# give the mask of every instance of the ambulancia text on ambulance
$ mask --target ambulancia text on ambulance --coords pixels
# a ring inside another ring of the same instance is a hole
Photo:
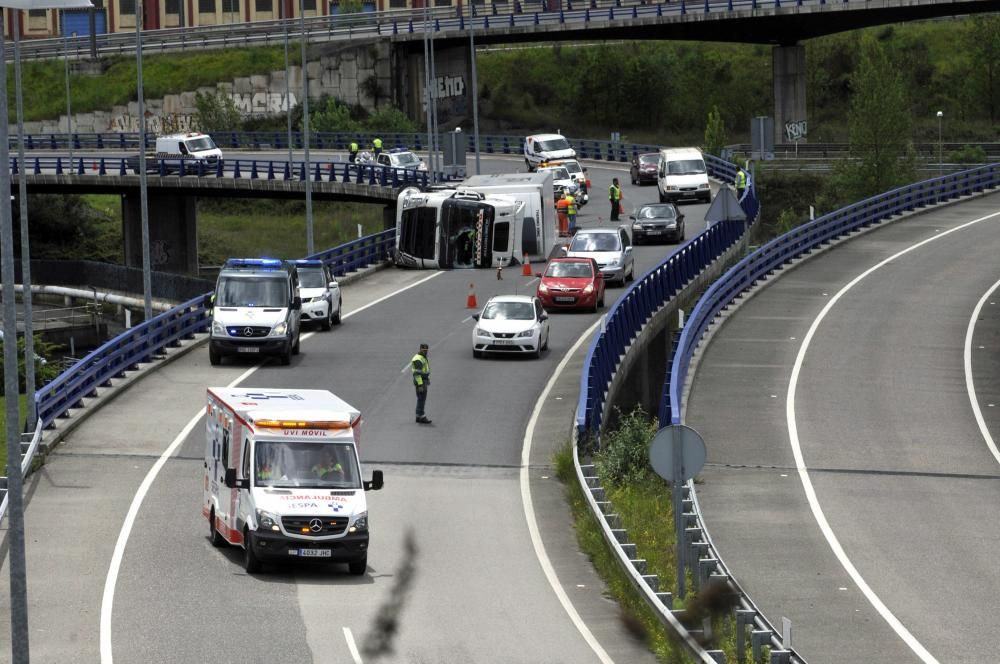
[[[369,528],[365,491],[383,488],[383,472],[374,470],[370,481],[363,481],[358,455],[361,420],[360,411],[326,390],[210,387],[207,391],[205,475],[203,513],[208,520],[211,544],[243,546],[246,572],[259,572],[263,561],[298,560],[347,563],[351,574],[362,575],[366,572]]]

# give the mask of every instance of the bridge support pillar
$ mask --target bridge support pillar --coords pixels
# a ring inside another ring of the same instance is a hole
[[[774,144],[791,142],[786,135],[785,129],[786,123],[806,121],[806,67],[804,46],[800,45],[783,46],[779,45],[772,48],[772,68],[774,104]],[[801,141],[806,141],[804,136]]]
[[[444,46],[440,41],[435,43],[434,69],[435,79],[431,85],[432,94],[437,100],[438,123],[440,132],[452,130],[456,126],[462,126],[464,131],[472,131],[472,114],[471,65],[469,44],[466,40],[457,45]],[[399,100],[399,105],[412,120],[426,127],[426,114],[423,47],[422,41],[398,42],[394,45],[394,78],[395,98]]]
[[[176,195],[148,195],[149,234],[151,269],[158,271],[198,275],[198,253],[195,197]],[[140,197],[137,191],[122,196],[123,239],[126,267],[143,268],[142,235]]]

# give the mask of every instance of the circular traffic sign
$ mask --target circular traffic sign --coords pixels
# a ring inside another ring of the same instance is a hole
[[[694,477],[703,467],[707,457],[707,450],[702,436],[695,430],[685,425],[669,425],[660,429],[655,435],[649,447],[649,457],[650,463],[655,472],[669,482],[683,482]]]

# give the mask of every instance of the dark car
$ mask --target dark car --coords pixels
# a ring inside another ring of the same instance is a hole
[[[545,309],[549,311],[561,309],[586,309],[595,312],[604,305],[605,289],[604,278],[594,258],[554,258],[548,264],[544,273],[536,273],[540,279],[536,295],[541,301]]]
[[[685,237],[684,215],[679,213],[675,205],[671,203],[658,203],[640,206],[630,217],[633,242],[637,245],[647,240],[669,240],[675,242],[683,241]]]
[[[655,152],[641,153],[632,159],[630,170],[631,184],[635,185],[650,184],[656,183],[657,179],[657,172],[659,157],[659,153]]]

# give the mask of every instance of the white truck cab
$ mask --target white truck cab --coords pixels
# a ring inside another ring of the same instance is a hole
[[[542,162],[563,159],[572,159],[576,158],[576,152],[569,144],[566,138],[555,132],[554,134],[538,134],[525,137],[524,146],[524,157],[526,166],[530,172],[535,170]]]
[[[158,161],[165,162],[168,167],[176,170],[182,160],[189,163],[205,162],[206,167],[214,169],[223,158],[221,150],[217,147],[212,138],[206,134],[194,132],[163,135],[156,138],[156,156]]]
[[[697,200],[707,203],[712,201],[707,168],[702,153],[698,148],[689,148],[661,149],[658,163],[657,184],[660,203],[677,202],[681,200]]]
[[[220,271],[213,297],[212,323],[209,342],[209,356],[211,365],[220,365],[225,355],[277,355],[284,366],[290,364],[291,355],[300,353],[300,322],[302,302],[298,290],[298,273],[295,265],[278,259],[257,259],[229,258]]]
[[[209,539],[214,546],[234,545],[244,548],[244,566],[249,574],[260,572],[265,561],[346,562],[352,575],[366,573],[369,538],[369,520],[365,492],[383,488],[383,472],[374,470],[370,481],[364,481],[358,455],[361,420],[360,411],[326,390],[211,387],[207,390],[204,494],[202,511],[209,524]]]

